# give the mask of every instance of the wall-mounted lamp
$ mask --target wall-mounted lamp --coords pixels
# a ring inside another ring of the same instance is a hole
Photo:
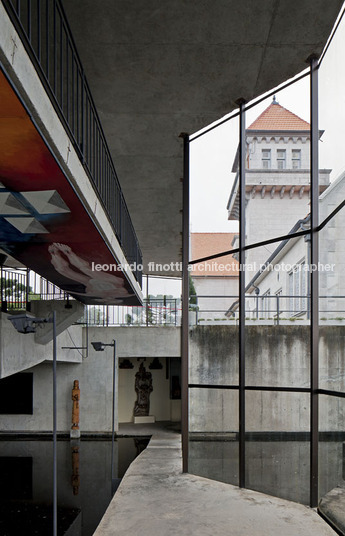
[[[92,345],[95,351],[104,351],[106,345],[107,346],[113,346],[113,344],[107,344],[100,342],[91,342]]]
[[[12,315],[8,316],[8,318],[11,322],[14,328],[20,333],[26,334],[29,333],[36,333],[36,326],[44,323],[53,322],[53,319],[49,318],[37,318],[33,315],[28,313],[22,313],[24,314]]]

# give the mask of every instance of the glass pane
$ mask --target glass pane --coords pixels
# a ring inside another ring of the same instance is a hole
[[[239,276],[237,256],[228,255],[193,265],[190,275],[190,291],[189,377],[189,385],[238,386],[239,381],[238,352],[238,317],[228,312],[234,302],[238,302]],[[226,202],[229,194],[229,184],[235,179],[235,173],[229,173],[238,147],[239,118],[235,118],[191,142],[191,257],[194,260],[237,248],[238,222],[227,220]],[[189,472],[221,481],[238,484],[238,389],[189,387]]]
[[[267,391],[263,392],[253,391],[246,391],[246,487],[272,495],[305,504],[309,503],[309,457],[310,453],[309,438],[309,395],[305,393],[277,392]]]
[[[245,333],[246,385],[252,386],[283,387],[308,387],[310,383],[310,284],[309,269],[310,241],[301,236],[290,240],[279,242],[251,250],[251,262],[245,265],[246,291],[246,321]],[[269,260],[268,265],[259,263],[265,254]]]
[[[232,303],[238,299],[239,273],[239,267],[238,260],[232,254],[192,265],[191,275],[194,288],[192,289],[196,296],[194,304],[191,304],[191,308],[195,310],[195,322],[202,325],[219,323],[220,322],[235,325],[233,317],[227,317],[227,312]],[[192,259],[199,259],[206,255],[212,255],[224,251],[230,250],[234,247],[233,243],[236,238],[236,233],[225,233],[196,232],[191,234],[191,249]]]
[[[239,382],[238,369],[238,327],[234,326],[212,325],[214,326],[196,326],[190,330],[189,381],[190,384],[225,385],[237,386]],[[198,412],[201,408],[195,408]],[[204,407],[200,411],[205,412]]]
[[[190,170],[191,226],[191,259],[195,260],[227,251],[237,247],[236,238],[238,234],[238,221],[228,221],[226,203],[229,191],[229,182],[233,182],[235,174],[229,172],[238,147],[239,119],[235,117],[191,142],[190,146],[191,156]],[[192,291],[195,296],[190,304],[191,314],[191,322],[204,325],[220,323],[234,325],[233,319],[227,317],[226,313],[232,302],[238,298],[238,262],[234,256],[228,255],[204,262],[195,264],[191,266]]]
[[[189,390],[190,401],[189,424],[189,472],[212,479],[238,485],[238,404],[239,396],[237,390],[193,388]]]
[[[320,348],[319,352],[320,364],[320,388],[325,389],[345,392],[345,290],[344,285],[345,259],[343,241],[343,231],[345,223],[345,207],[332,218],[319,234],[320,254],[319,277],[320,292],[319,307],[320,329]]]
[[[232,171],[232,165],[236,156],[239,140],[239,120],[237,116],[225,123],[204,134],[193,141],[193,136],[196,136],[202,132],[191,135],[190,150],[190,213],[191,233],[201,232],[205,233],[238,232],[238,221],[228,221],[227,202],[229,194],[229,188],[235,179],[236,171]],[[198,251],[198,258],[211,254],[213,247],[206,243],[202,252]]]
[[[274,97],[270,97],[246,111],[246,172],[245,176],[246,192],[246,245],[278,237],[300,229],[300,221],[306,218],[310,210],[310,132],[309,77],[307,77],[278,92]],[[231,194],[229,206],[229,217],[233,220],[236,216],[236,207],[239,201],[238,180]],[[260,263],[266,262],[267,256],[263,250],[263,256],[254,260]],[[253,260],[252,251],[247,251],[247,263]],[[234,168],[239,163],[235,159]]]
[[[345,21],[343,17],[319,69],[319,117],[320,139],[319,147],[321,175],[330,174],[331,184],[320,197],[320,223],[345,199],[345,182],[344,178],[345,162],[344,142],[342,134],[345,117],[345,95],[344,91],[345,77],[345,68],[343,57],[345,30]]]
[[[319,473],[319,492],[321,497],[337,486],[345,486],[345,446],[345,398],[336,397],[324,395],[320,395],[319,408]]]

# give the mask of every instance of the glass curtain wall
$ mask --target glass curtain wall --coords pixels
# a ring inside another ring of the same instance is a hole
[[[345,24],[341,21],[321,58],[309,58],[309,68],[293,80],[252,103],[239,102],[239,108],[227,121],[232,125],[226,133],[229,151],[233,154],[227,206],[229,221],[238,221],[238,228],[228,249],[208,252],[218,262],[230,254],[239,262],[236,289],[223,303],[224,324],[198,322],[189,329],[189,472],[314,506],[322,496],[338,485],[344,485],[345,395],[345,285],[343,276],[345,267],[345,154],[343,145],[345,118],[345,67],[341,60],[345,35]],[[208,311],[216,304],[215,296],[205,296]],[[190,138],[190,148],[205,132]],[[195,255],[190,263],[195,267],[199,264]],[[211,175],[209,184],[216,186]]]
[[[239,295],[238,286],[238,258],[235,254],[212,259],[212,255],[218,253],[220,247],[224,251],[233,249],[233,242],[237,240],[237,222],[234,226],[229,226],[230,231],[222,233],[196,232],[191,234],[191,259],[204,257],[209,259],[191,266],[190,274],[196,298],[190,295],[189,376],[189,458],[188,468],[189,472],[205,477],[233,484],[239,486],[239,370],[238,323],[237,314],[226,316],[227,310],[237,307]],[[198,154],[200,165],[194,169],[195,180],[199,185],[201,176],[205,171],[209,190],[220,188],[220,196],[213,201],[219,208],[226,222],[226,197],[229,193],[227,188],[221,190],[221,184],[224,180],[219,171],[222,167],[236,179],[237,173],[236,164],[238,145],[238,113],[230,121],[191,144],[191,156]],[[208,203],[213,194],[209,191],[206,195],[198,187],[196,195],[199,201],[196,215],[191,209],[192,228],[200,229],[203,222],[197,222],[200,209],[206,219]],[[225,157],[220,154],[219,130],[228,147],[225,161],[221,167],[220,159]]]
[[[322,270],[319,271],[319,323],[320,327],[319,362],[319,492],[321,497],[338,486],[344,486],[345,482],[344,448],[345,432],[345,285],[344,277],[345,269],[345,244],[344,240],[345,220],[345,159],[343,133],[345,118],[345,97],[344,93],[345,71],[343,56],[345,33],[345,25],[343,20],[338,28],[330,45],[320,63],[319,72],[319,123],[324,132],[320,146],[320,168],[329,168],[331,183],[319,198],[320,229],[319,234],[319,259]]]
[[[245,473],[244,483],[246,487],[284,498],[309,504],[310,414],[309,399],[310,379],[310,281],[308,270],[310,253],[310,119],[309,76],[284,89],[245,110],[244,215],[244,249],[245,264],[243,272],[245,297],[244,334],[242,357],[244,364],[244,397],[245,437],[244,443]],[[269,244],[255,245],[269,240]]]

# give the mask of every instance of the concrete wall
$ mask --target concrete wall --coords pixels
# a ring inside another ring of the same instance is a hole
[[[310,384],[310,328],[306,326],[246,326],[246,384],[250,386],[307,388]],[[197,326],[191,331],[190,348],[190,371],[189,382],[193,384],[205,384],[238,386],[238,329],[234,326]],[[309,395],[304,393],[258,391],[246,391],[246,431],[287,431],[300,432],[309,431]],[[238,390],[190,388],[190,432],[238,432]],[[320,331],[320,388],[345,392],[345,326],[321,326]],[[344,431],[345,427],[345,405],[336,398],[327,397],[320,408],[320,430]]]
[[[190,384],[232,385],[234,389],[210,389],[190,388],[190,432],[238,432],[238,328],[234,326],[197,326],[190,331],[190,369],[189,380]],[[100,341],[108,343],[116,339],[118,360],[128,357],[134,365],[133,369],[117,369],[116,404],[116,423],[132,421],[134,404],[136,397],[134,387],[135,375],[139,365],[138,358],[146,358],[147,369],[153,357],[159,357],[164,369],[152,370],[153,382],[150,413],[158,420],[178,420],[180,415],[180,400],[170,400],[169,382],[166,378],[166,358],[180,356],[180,328],[157,327],[145,328],[126,327],[122,328],[89,328],[89,341]],[[252,326],[246,326],[246,381],[249,386],[308,388],[310,371],[310,328],[304,325],[280,326]],[[80,407],[80,432],[110,432],[112,420],[112,375],[113,357],[112,348],[105,348],[105,352],[95,352],[90,346],[88,356],[78,363],[58,362],[58,431],[67,433],[70,429],[72,408],[71,393],[74,379],[79,379],[81,392]],[[258,391],[246,391],[246,423],[248,431],[289,431],[300,432],[309,430],[309,395],[304,393]],[[1,430],[16,431],[47,431],[52,429],[52,363],[45,362],[28,369],[33,375],[33,415],[1,415]],[[345,392],[345,326],[320,326],[320,388]],[[321,430],[345,430],[345,404],[334,397],[323,397],[320,413]],[[58,356],[64,355],[59,345]]]
[[[8,315],[4,313],[0,313],[0,379],[27,369],[46,360],[52,360],[53,348],[52,341],[44,345],[35,343],[35,334],[21,334],[17,332],[8,319]],[[72,325],[57,337],[57,346],[59,350],[63,347],[83,346],[82,341],[82,334],[81,327]],[[82,358],[78,352],[74,350],[62,350],[58,352],[58,361],[76,363],[80,363]]]
[[[116,339],[117,362],[115,407],[120,411],[116,413],[115,425],[117,430],[120,416],[120,422],[133,421],[133,409],[136,396],[134,389],[134,377],[139,365],[137,357],[146,357],[147,368],[153,357],[159,357],[163,366],[163,370],[153,370],[153,391],[151,395],[151,414],[156,416],[156,420],[178,420],[180,401],[170,401],[170,391],[169,382],[165,377],[166,357],[180,357],[180,329],[173,327],[149,327],[99,328],[95,327],[88,330],[89,349],[87,358],[81,358],[77,351],[69,350],[62,350],[60,346],[73,346],[67,332],[58,338],[58,356],[73,355],[75,363],[59,363],[57,368],[58,376],[58,432],[66,432],[70,431],[72,410],[71,392],[74,380],[79,380],[81,393],[80,404],[80,432],[110,432],[112,424],[112,389],[113,351],[111,347],[106,347],[104,352],[95,352],[90,344],[93,340],[109,343]],[[52,363],[42,363],[26,370],[33,373],[33,415],[1,415],[1,430],[10,431],[48,431],[52,429]],[[80,347],[86,344],[86,330],[80,326],[73,326],[74,339]],[[51,358],[52,351],[50,345],[44,346],[38,345],[31,341],[33,355],[42,348],[42,361],[47,357]],[[130,370],[118,369],[118,360],[124,357],[131,358],[135,368]],[[20,339],[24,359],[26,354],[31,335],[22,335]],[[18,343],[13,341],[13,348],[17,349]],[[10,324],[11,334],[13,339],[13,329]]]

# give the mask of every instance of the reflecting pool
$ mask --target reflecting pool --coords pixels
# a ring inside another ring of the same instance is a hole
[[[308,434],[298,439],[298,435],[290,440],[282,439],[288,434],[262,434],[257,439],[248,438],[245,449],[246,459],[246,488],[307,505],[309,504],[310,467],[310,446]],[[189,472],[201,476],[235,485],[239,484],[238,470],[239,466],[239,444],[236,436],[227,440],[215,437],[211,440],[203,440],[191,435],[189,445]],[[319,497],[323,496],[329,491],[337,486],[345,486],[345,434],[320,434],[319,451]]]
[[[115,439],[113,479],[111,469],[111,459],[112,441],[102,439],[58,440],[57,446],[58,474],[58,536],[92,536],[131,461],[148,445],[149,437],[121,437]],[[16,536],[21,533],[27,536],[49,536],[52,532],[53,474],[53,445],[51,440],[17,440],[0,438],[0,445],[0,532],[1,536]]]

